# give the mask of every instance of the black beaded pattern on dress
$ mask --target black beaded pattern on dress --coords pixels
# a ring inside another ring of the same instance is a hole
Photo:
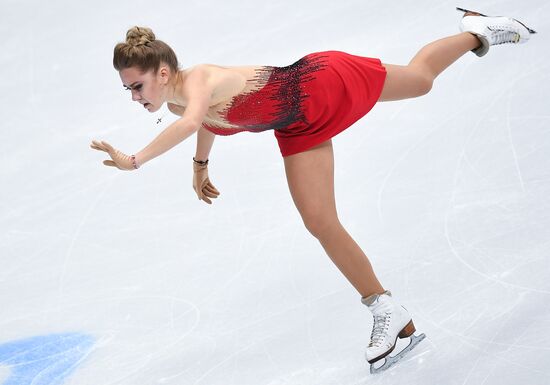
[[[308,124],[301,103],[310,96],[302,90],[302,84],[315,79],[314,73],[326,67],[327,56],[316,55],[304,57],[292,64],[284,67],[266,66],[256,70],[256,76],[250,80],[259,84],[255,89],[234,97],[229,107],[222,112],[223,116],[227,118],[227,112],[243,103],[247,103],[247,97],[261,90],[265,85],[275,92],[269,92],[268,98],[274,101],[275,109],[271,114],[273,119],[264,123],[239,125],[242,130],[257,132],[273,129],[283,129],[299,122]],[[256,101],[258,105],[250,104],[242,113],[247,118],[253,118],[260,115],[262,110],[261,101]]]

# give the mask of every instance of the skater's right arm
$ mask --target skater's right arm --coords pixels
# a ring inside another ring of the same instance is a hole
[[[205,161],[207,160],[215,138],[215,134],[211,132],[203,127],[201,127],[197,133],[197,141],[196,148],[195,159],[199,161]]]
[[[196,148],[195,159],[201,161],[207,160],[215,138],[215,134],[214,134],[201,126],[197,133],[197,144]],[[185,108],[168,102],[168,109],[173,113],[181,117],[185,110]]]
[[[210,181],[208,175],[208,169],[207,164],[202,164],[198,163],[207,161],[216,135],[201,126],[202,127],[197,132],[197,140],[196,151],[193,163],[193,178],[192,185],[199,199],[211,204],[212,202],[210,198],[217,198],[219,192]],[[183,115],[186,108],[169,103],[168,104],[168,109],[173,113],[179,116]]]
[[[197,194],[199,200],[202,200],[211,205],[212,202],[210,198],[218,198],[219,192],[209,180],[207,164],[210,151],[214,142],[215,134],[202,127],[197,131],[197,141],[196,154],[193,161],[193,188]]]

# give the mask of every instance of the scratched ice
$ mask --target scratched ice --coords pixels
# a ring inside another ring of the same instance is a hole
[[[550,260],[550,130],[550,56],[546,50],[550,7],[547,1],[512,2],[464,1],[459,4],[430,0],[419,2],[311,1],[258,2],[253,0],[193,2],[108,1],[102,2],[3,1],[0,10],[1,118],[0,143],[0,351],[0,384],[94,384],[307,385],[362,384],[545,385],[550,377]],[[222,194],[211,207],[197,200],[191,185],[191,160],[195,147],[194,138],[131,174],[103,167],[102,155],[87,148],[91,139],[103,139],[129,154],[139,150],[176,117],[149,114],[129,98],[111,64],[112,48],[132,25],[147,25],[174,47],[184,68],[200,63],[288,65],[309,52],[333,49],[380,58],[387,63],[406,64],[423,44],[458,31],[457,5],[491,14],[513,15],[539,31],[527,45],[495,47],[484,59],[468,53],[439,78],[429,96],[376,106],[368,116],[334,139],[337,205],[342,223],[369,256],[383,284],[412,312],[418,329],[429,337],[406,359],[386,373],[372,378],[363,357],[372,322],[358,295],[306,231],[288,193],[282,160],[272,133],[218,137],[210,155],[210,177]],[[43,341],[51,343],[20,357],[14,347],[22,341]],[[58,335],[87,336],[70,351],[54,344]],[[70,352],[73,364],[58,372],[54,364]]]

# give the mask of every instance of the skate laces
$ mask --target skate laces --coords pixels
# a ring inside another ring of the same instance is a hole
[[[374,321],[373,329],[371,333],[371,339],[369,343],[368,347],[376,347],[380,346],[383,342],[387,334],[387,331],[389,327],[389,323],[391,318],[391,312],[387,312],[380,315],[373,315]]]
[[[507,43],[515,43],[519,42],[520,38],[520,34],[518,32],[514,31],[498,29],[491,29],[492,33],[491,35],[492,45],[497,45]]]

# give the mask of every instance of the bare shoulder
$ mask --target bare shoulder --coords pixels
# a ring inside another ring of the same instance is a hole
[[[218,85],[220,76],[219,73],[220,69],[214,68],[207,64],[199,64],[185,70],[184,71],[186,75],[186,79],[183,85],[183,93],[187,100],[198,92],[200,93],[207,92],[212,94]]]
[[[185,70],[187,74],[188,79],[194,84],[207,82],[211,84],[217,84],[222,81],[228,77],[235,76],[235,72],[232,68],[220,66],[212,64],[202,63],[204,64],[199,64]]]
[[[209,106],[212,107],[226,102],[240,93],[245,92],[255,87],[254,81],[250,81],[256,77],[256,70],[262,67],[257,65],[249,66],[224,66],[206,63],[202,63],[184,70],[187,76],[187,79],[184,84],[182,95],[185,101],[182,103],[185,107],[190,99],[197,95],[205,92],[209,94]]]
[[[224,66],[213,64],[203,63],[192,68],[191,71],[197,70],[202,72],[202,76],[207,78],[212,90],[211,99],[211,105],[216,105],[246,90],[247,85],[255,76],[255,70],[261,66]]]
[[[175,104],[171,103],[167,103],[167,108],[168,106],[169,111],[176,115],[181,116],[183,116],[184,110],[185,112],[185,107]]]

